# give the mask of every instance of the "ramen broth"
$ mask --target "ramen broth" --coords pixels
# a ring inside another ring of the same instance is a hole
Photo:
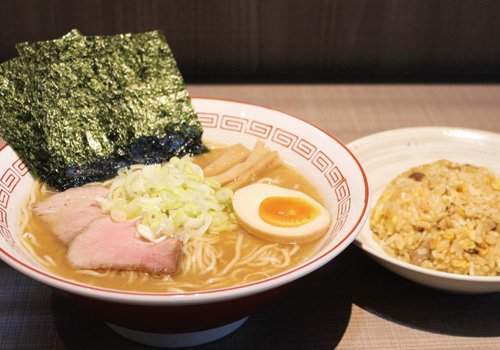
[[[275,275],[301,263],[313,254],[318,242],[314,242],[297,245],[272,243],[255,237],[238,228],[230,232],[215,234],[206,234],[208,240],[213,235],[220,241],[214,244],[221,253],[215,268],[207,270],[190,268],[188,273],[183,272],[183,255],[178,272],[174,276],[157,275],[133,271],[99,270],[80,270],[72,268],[68,263],[66,257],[67,247],[55,237],[45,225],[34,215],[27,213],[29,216],[27,225],[22,238],[25,245],[37,261],[54,273],[68,279],[104,288],[132,291],[151,292],[186,292],[229,287],[241,284],[249,283]],[[300,174],[284,163],[260,176],[257,180],[304,192],[321,203],[321,197],[314,187]],[[211,152],[194,157],[194,162],[203,167],[219,154],[221,148],[215,148]],[[40,184],[36,189],[32,202],[44,200],[51,194],[42,192]],[[240,259],[235,261],[235,247],[238,243],[241,247]],[[253,255],[260,256],[259,260],[251,259]]]

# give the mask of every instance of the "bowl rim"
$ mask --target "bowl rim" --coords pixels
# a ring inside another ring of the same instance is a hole
[[[491,283],[500,283],[500,276],[474,276],[455,273],[440,271],[422,267],[408,263],[392,256],[385,252],[382,252],[376,249],[372,248],[370,244],[368,244],[358,237],[355,239],[354,244],[369,254],[386,262],[406,269],[419,274],[451,280],[457,280],[470,282]]]
[[[354,241],[354,244],[364,251],[373,256],[393,265],[406,269],[418,274],[430,276],[434,278],[440,278],[448,280],[462,281],[478,283],[500,284],[500,276],[474,276],[435,270],[414,265],[392,256],[384,251],[380,245],[375,241],[380,249],[373,248],[371,243],[364,238],[364,234],[372,234],[371,229],[367,232],[363,234],[364,225]],[[347,146],[353,148],[360,143],[372,141],[373,138],[379,138],[396,133],[421,132],[429,132],[440,133],[452,131],[456,131],[465,132],[473,134],[480,134],[486,137],[492,137],[500,140],[500,134],[495,132],[478,129],[449,126],[417,126],[415,127],[396,128],[382,131],[364,136],[349,142]],[[369,217],[365,224],[369,226]],[[370,171],[365,170],[367,174]]]
[[[236,100],[208,97],[192,97],[192,101],[211,101],[256,107],[293,118],[308,125],[322,133],[342,147],[353,160],[363,180],[363,189],[364,193],[363,206],[353,226],[343,239],[334,246],[320,255],[300,265],[268,278],[242,285],[202,291],[181,293],[168,293],[136,292],[104,288],[69,280],[28,265],[0,247],[0,256],[4,262],[20,272],[38,281],[60,290],[85,297],[107,301],[139,305],[186,305],[202,303],[212,303],[240,298],[273,289],[289,283],[323,266],[343,251],[355,238],[360,231],[367,218],[370,199],[370,193],[366,174],[360,162],[347,146],[327,131],[299,117],[264,106]],[[6,148],[7,144],[0,148],[0,151]]]

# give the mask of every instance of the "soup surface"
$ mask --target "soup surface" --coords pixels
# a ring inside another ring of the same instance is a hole
[[[56,274],[68,279],[105,288],[145,292],[165,292],[169,293],[197,291],[228,287],[249,283],[275,275],[301,263],[313,253],[319,241],[302,244],[279,244],[257,238],[238,228],[229,232],[204,234],[202,241],[184,246],[180,270],[173,276],[157,275],[133,271],[99,270],[80,270],[72,268],[66,260],[67,247],[53,235],[48,227],[27,210],[25,227],[22,240],[26,248],[35,260]],[[255,182],[271,183],[279,186],[304,192],[321,203],[321,197],[315,188],[301,175],[284,163],[262,174]],[[195,157],[194,162],[202,167],[208,164],[223,150],[216,146],[210,152]],[[38,183],[30,204],[47,198],[51,193],[43,190],[45,186]],[[203,251],[203,254],[194,255],[197,250]]]

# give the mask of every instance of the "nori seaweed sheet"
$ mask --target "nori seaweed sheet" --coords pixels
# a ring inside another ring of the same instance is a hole
[[[29,107],[30,100],[27,93],[26,86],[27,79],[19,58],[15,58],[0,65],[0,133],[5,140],[20,154],[26,163],[31,165],[32,170],[36,173],[43,173],[47,165],[51,163],[51,158],[47,151],[46,143],[44,138],[39,136],[44,133],[40,127],[32,117]]]
[[[172,53],[162,34],[157,31],[145,33],[87,37],[74,30],[61,38],[43,42],[17,44],[20,57],[0,65],[0,133],[41,179],[60,190],[105,178],[114,175],[119,168],[138,163],[148,164],[161,162],[185,154],[197,154],[207,150],[201,142],[202,129],[192,106]],[[21,135],[31,134],[28,140]],[[28,122],[19,123],[21,119]]]

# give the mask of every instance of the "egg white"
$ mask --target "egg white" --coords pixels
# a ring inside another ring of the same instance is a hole
[[[257,183],[242,188],[236,191],[233,196],[233,207],[236,218],[239,224],[250,233],[260,238],[280,243],[290,244],[291,243],[304,243],[313,241],[321,237],[328,231],[331,220],[330,215],[327,210],[311,197],[300,191],[292,190],[269,184]],[[310,221],[301,225],[293,227],[287,227],[275,226],[264,221],[259,214],[259,209],[261,202],[269,197],[298,197],[303,199],[319,210],[319,215]]]

